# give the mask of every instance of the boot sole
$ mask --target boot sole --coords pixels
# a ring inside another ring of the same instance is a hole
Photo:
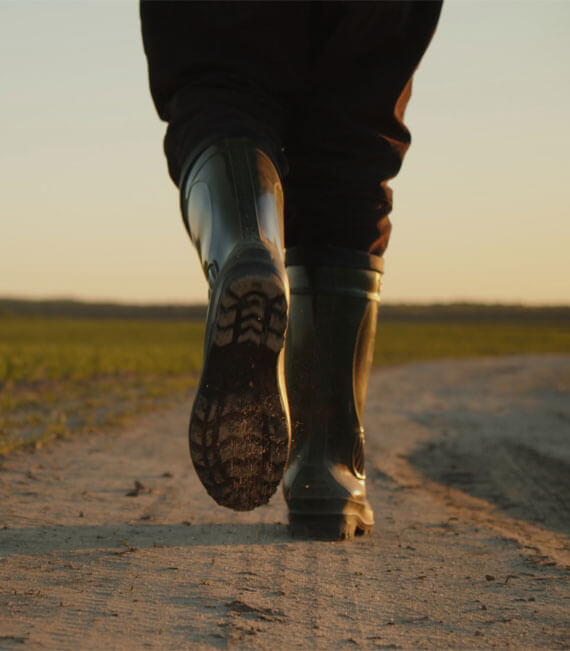
[[[289,529],[293,537],[309,539],[334,540],[353,540],[355,537],[370,534],[373,528],[373,524],[366,523],[357,516],[352,516],[321,514],[290,514],[289,521]]]
[[[209,494],[218,504],[240,511],[250,510],[267,502],[279,486],[287,461],[290,441],[288,411],[281,368],[281,355],[284,345],[288,313],[287,289],[275,271],[269,268],[243,274],[226,283],[221,292],[210,338],[211,342],[191,416],[189,435],[191,457],[198,475]]]
[[[372,510],[367,500],[360,501],[343,498],[324,498],[321,493],[321,497],[287,499],[289,508],[289,529],[294,537],[313,538],[332,540],[351,540],[355,537],[371,533],[374,523],[374,518]]]

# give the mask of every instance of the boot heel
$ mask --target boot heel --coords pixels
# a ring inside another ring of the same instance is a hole
[[[254,345],[267,347],[276,353],[280,352],[284,345],[285,333],[287,326],[287,305],[286,290],[280,279],[273,275],[263,276],[250,272],[231,283],[222,296],[213,339],[215,345],[221,347],[236,343],[240,344],[249,342]]]
[[[352,540],[357,536],[371,533],[373,525],[365,523],[356,516],[347,516],[323,514],[298,514],[290,513],[289,520],[289,528],[293,537],[300,538],[330,540]]]

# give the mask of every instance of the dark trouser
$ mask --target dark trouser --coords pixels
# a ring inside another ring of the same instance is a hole
[[[397,174],[411,137],[402,120],[411,90],[412,76],[436,28],[442,2],[179,2],[141,0],[141,15],[144,44],[149,66],[151,92],[160,117],[169,123],[164,145],[171,176],[178,185],[193,155],[221,136],[251,136],[272,156],[285,181],[285,246],[321,250],[331,246],[355,249],[381,256],[388,245],[392,193],[386,182]]]

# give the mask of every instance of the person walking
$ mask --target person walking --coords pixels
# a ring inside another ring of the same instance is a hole
[[[202,375],[190,418],[189,438],[192,461],[205,489],[221,505],[244,511],[268,502],[282,480],[292,533],[345,540],[370,531],[375,521],[365,490],[363,410],[372,358],[384,254],[390,237],[392,194],[387,182],[399,172],[411,136],[403,121],[415,71],[433,35],[441,9],[441,1],[359,2],[193,2],[141,0],[140,14],[152,96],[160,118],[168,123],[164,145],[170,176],[180,189],[181,211],[187,231],[198,252],[209,289]]]

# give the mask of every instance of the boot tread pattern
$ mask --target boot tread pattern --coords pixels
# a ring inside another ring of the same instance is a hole
[[[249,510],[267,502],[275,491],[282,477],[287,457],[289,440],[286,420],[280,406],[272,409],[272,404],[261,403],[255,395],[241,396],[205,391],[198,396],[190,431],[191,454],[198,476],[209,493],[219,504],[238,510]],[[245,401],[249,402],[247,413],[243,413]]]
[[[289,451],[289,427],[285,399],[279,384],[279,358],[284,346],[288,307],[285,287],[276,275],[263,276],[251,274],[229,283],[220,298],[209,351],[192,413],[189,436],[191,456],[198,475],[209,494],[221,505],[238,510],[250,510],[268,501],[281,481]]]
[[[283,346],[287,320],[287,303],[283,286],[274,278],[264,278],[246,277],[233,282],[222,298],[214,338],[215,345],[220,346],[249,342],[255,345],[268,347],[275,352],[279,352]]]

